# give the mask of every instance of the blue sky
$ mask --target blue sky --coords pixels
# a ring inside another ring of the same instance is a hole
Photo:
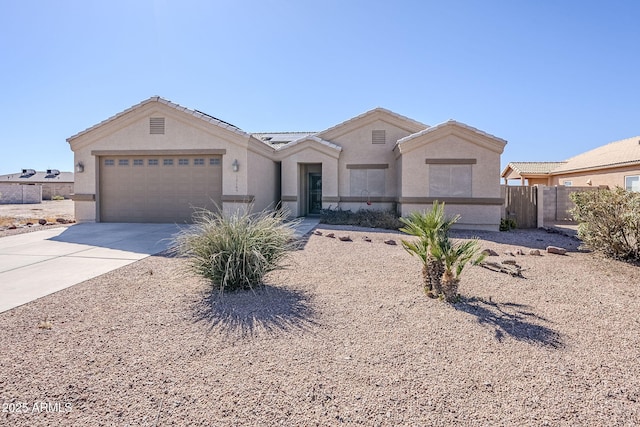
[[[154,95],[215,116],[248,131],[319,131],[379,106],[431,125],[453,118],[509,141],[501,165],[514,161],[559,161],[612,141],[640,135],[640,1],[477,0],[457,1],[263,0],[259,1],[125,0],[96,1],[0,0],[0,110],[0,175],[25,168],[73,170],[73,157],[66,138]]]

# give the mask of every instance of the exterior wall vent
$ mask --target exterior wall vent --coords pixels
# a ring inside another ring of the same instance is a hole
[[[150,134],[165,134],[165,118],[163,117],[150,117],[149,121],[150,125]]]
[[[386,131],[384,130],[372,130],[372,143],[375,144],[385,144],[386,142]]]

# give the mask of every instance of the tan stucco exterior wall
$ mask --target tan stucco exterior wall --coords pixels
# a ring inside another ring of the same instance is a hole
[[[640,175],[640,167],[634,166],[607,169],[569,173],[551,176],[551,186],[557,185],[560,186],[564,185],[564,181],[572,181],[572,186],[584,186],[591,185],[592,187],[605,186],[612,188],[619,186],[625,188],[625,176],[631,176]],[[591,179],[591,184],[586,183]]]
[[[408,153],[402,153],[402,169],[403,197],[429,197],[427,193],[429,186],[429,165],[425,163],[426,159],[475,159],[476,163],[472,165],[472,197],[491,198],[500,196],[500,179],[499,175],[500,165],[500,154],[466,140],[456,135],[449,135],[441,139],[418,147]]]
[[[249,172],[247,150],[248,136],[241,135],[188,115],[159,103],[149,103],[71,140],[70,144],[74,154],[74,164],[80,162],[84,164],[84,172],[75,174],[74,192],[83,200],[95,197],[95,201],[75,201],[76,220],[80,222],[91,222],[99,220],[98,213],[99,194],[97,188],[99,165],[97,156],[92,155],[92,151],[111,150],[201,150],[222,149],[227,151],[222,157],[223,177],[223,196],[242,196],[248,194],[248,176]],[[151,135],[149,131],[149,117],[165,117],[165,135]],[[236,158],[242,166],[239,172],[233,174],[231,164]]]
[[[430,164],[426,164],[426,159],[474,159],[475,163],[471,165],[472,180],[471,189],[472,193],[468,203],[463,203],[459,201],[447,203],[446,199],[440,198],[446,203],[445,208],[449,215],[460,214],[461,218],[455,227],[460,228],[498,231],[501,216],[502,206],[497,204],[482,202],[474,202],[473,198],[484,199],[497,199],[501,198],[500,185],[500,155],[502,150],[496,151],[488,148],[483,143],[474,143],[472,139],[455,134],[449,134],[435,140],[427,141],[421,145],[419,139],[411,141],[416,147],[408,152],[404,152],[401,157],[401,172],[402,192],[400,196],[400,214],[404,216],[415,210],[423,210],[431,208],[431,203],[404,202],[404,198],[428,198],[432,197],[429,193],[429,170]]]
[[[269,208],[274,209],[279,198],[279,193],[278,188],[279,181],[277,164],[273,160],[253,151],[247,151],[247,157],[248,161],[247,165],[248,173],[248,194],[254,196],[253,207],[255,211],[260,211]]]
[[[548,178],[527,178],[526,182],[528,186],[540,185],[544,185],[545,186],[549,184],[550,179]]]
[[[305,190],[300,174],[302,165],[311,164],[322,164],[322,182],[323,208],[327,208],[331,205],[336,206],[337,202],[331,202],[332,198],[338,198],[338,157],[340,153],[330,148],[326,148],[317,143],[305,142],[298,147],[292,147],[282,151],[281,170],[281,195],[284,207],[289,210],[292,216],[299,216],[305,213],[301,205],[302,199],[302,194]]]
[[[410,132],[393,125],[383,120],[375,120],[375,121],[330,140],[343,148],[338,165],[338,191],[340,197],[362,197],[362,194],[350,194],[350,171],[346,165],[371,164],[387,164],[389,168],[385,170],[385,188],[384,197],[398,197],[398,176],[396,168],[396,159],[393,150],[395,143],[400,139],[410,134]],[[386,130],[386,144],[372,144],[372,130]],[[343,209],[349,209],[354,207],[345,205]],[[355,204],[360,207],[360,202]]]

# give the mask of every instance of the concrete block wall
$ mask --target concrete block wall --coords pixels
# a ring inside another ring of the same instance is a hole
[[[554,221],[571,221],[572,219],[569,211],[574,207],[574,203],[570,200],[570,194],[575,192],[584,191],[594,191],[598,189],[593,187],[577,187],[553,186],[551,187],[543,186],[543,204],[544,220],[545,222]]]
[[[37,204],[42,202],[42,185],[27,185],[5,184],[0,184],[0,204]]]
[[[52,200],[52,196],[62,196],[66,199],[69,199],[71,194],[73,193],[73,183],[48,183],[42,185],[42,200]]]

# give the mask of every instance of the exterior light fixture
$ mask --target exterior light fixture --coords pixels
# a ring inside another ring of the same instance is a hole
[[[78,162],[75,166],[75,171],[78,173],[83,173],[84,171],[84,166],[82,162]]]
[[[232,164],[232,168],[233,172],[238,172],[239,170],[239,163],[237,159],[235,159]]]

